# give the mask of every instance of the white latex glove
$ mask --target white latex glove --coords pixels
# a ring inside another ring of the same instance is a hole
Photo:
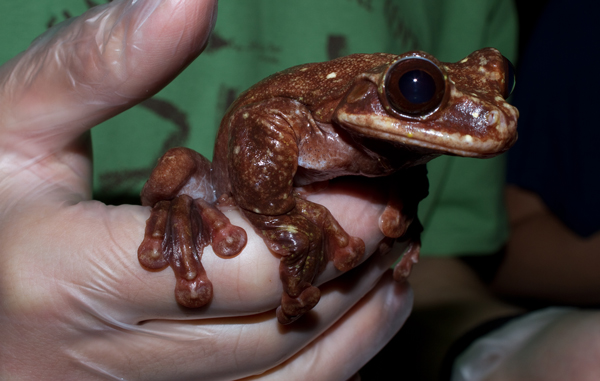
[[[174,277],[170,270],[152,274],[140,268],[136,250],[142,239],[149,209],[137,206],[107,206],[91,200],[91,165],[87,130],[159,91],[202,51],[215,20],[216,1],[202,0],[114,1],[48,31],[25,52],[0,68],[0,380],[79,380],[102,379],[137,380],[227,380],[265,373],[265,378],[330,380],[350,378],[402,325],[411,308],[412,298],[408,284],[395,284],[388,269],[400,253],[401,247],[387,255],[374,255],[353,271],[323,285],[322,299],[313,312],[291,326],[281,327],[274,314],[282,289],[279,281],[278,262],[238,213],[228,213],[233,223],[245,228],[250,237],[246,248],[236,259],[220,259],[207,246],[202,261],[215,288],[211,306],[192,312],[180,310],[173,297]],[[314,198],[329,207],[348,232],[365,240],[368,252],[374,252],[381,238],[376,219],[385,206],[377,197],[332,188]],[[320,282],[339,276],[333,271],[326,271]]]
[[[596,309],[581,310],[567,307],[551,307],[529,313],[510,321],[501,327],[476,340],[458,357],[453,366],[452,381],[555,381],[563,380],[594,381],[600,379],[600,367],[598,360],[600,353],[600,312]]]

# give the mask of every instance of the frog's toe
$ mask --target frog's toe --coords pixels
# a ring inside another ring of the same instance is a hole
[[[335,267],[339,270],[344,272],[349,270],[355,267],[359,263],[365,252],[365,245],[363,240],[357,237],[349,236],[348,242],[347,246],[339,247],[333,252],[333,262]]]
[[[310,286],[305,289],[296,297],[292,297],[287,293],[283,291],[280,308],[278,306],[276,313],[279,323],[284,324],[290,324],[312,309],[313,309],[320,299],[320,290],[314,286]]]
[[[417,263],[419,259],[420,251],[421,244],[419,240],[414,240],[410,242],[408,247],[402,257],[400,261],[394,268],[393,276],[396,281],[401,282],[405,281],[411,273],[413,265]]]
[[[165,255],[174,272],[177,279],[175,294],[177,302],[185,307],[196,308],[206,304],[212,299],[212,285],[208,278],[201,262],[202,252],[207,243],[207,239],[203,233],[201,216],[198,210],[194,207],[192,198],[184,194],[175,198],[171,203],[170,216],[167,237]]]
[[[175,291],[175,300],[181,305],[190,308],[198,308],[204,306],[209,303],[212,298],[213,291],[211,282],[207,279],[205,272],[191,280],[188,280],[184,278],[178,278],[177,281]]]
[[[212,285],[207,276],[201,261],[203,248],[207,245],[208,239],[203,231],[203,223],[198,209],[194,207],[193,201],[190,196],[183,195],[177,197],[171,201],[160,201],[153,208],[146,225],[145,237],[138,250],[138,258],[141,265],[148,270],[162,270],[169,264],[172,268],[176,277],[175,298],[179,304],[186,307],[195,308],[208,304],[212,297]]]
[[[397,202],[390,201],[379,219],[379,227],[384,236],[392,238],[398,238],[405,234],[413,219],[413,215],[406,215],[402,213],[402,204]]]
[[[138,249],[138,259],[143,268],[150,270],[161,270],[168,266],[168,262],[165,257],[163,249],[170,205],[170,201],[161,201],[155,205],[151,211],[150,217],[147,221],[144,238]]]
[[[320,224],[322,225],[327,244],[326,249],[328,256],[333,262],[335,267],[339,270],[344,272],[350,270],[359,263],[365,252],[365,245],[363,239],[349,235],[341,226],[329,211],[323,207],[324,212],[320,214],[321,218]]]
[[[245,246],[247,242],[247,235],[244,229],[240,227],[232,225],[220,229],[213,233],[212,242],[212,247],[214,252],[221,257],[229,258],[238,255]]]
[[[246,245],[247,241],[247,234],[243,228],[233,225],[230,221],[219,209],[212,205],[201,199],[196,199],[194,202],[201,215],[204,230],[203,234],[210,238],[210,243],[214,251],[218,256],[228,258],[238,255]]]

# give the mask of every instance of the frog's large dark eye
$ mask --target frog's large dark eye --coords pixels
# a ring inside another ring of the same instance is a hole
[[[444,75],[438,66],[431,61],[421,57],[408,57],[397,62],[388,72],[386,80],[386,95],[391,105],[399,113],[412,116],[426,115],[436,110],[440,105],[444,97],[445,89],[445,79]]]
[[[504,63],[505,81],[504,80],[505,85],[502,96],[506,99],[512,94],[516,85],[516,78],[515,69],[513,65],[507,58],[503,56]]]

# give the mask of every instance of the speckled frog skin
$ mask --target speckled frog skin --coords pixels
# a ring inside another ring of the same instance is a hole
[[[210,243],[216,254],[223,257],[238,255],[248,239],[244,230],[231,224],[220,208],[236,206],[264,239],[269,249],[281,257],[280,272],[284,290],[277,316],[282,324],[290,323],[314,307],[320,298],[319,289],[311,284],[330,259],[339,270],[347,271],[360,262],[365,250],[363,240],[348,235],[326,208],[304,199],[302,187],[342,176],[391,177],[391,197],[378,225],[385,237],[407,239],[413,242],[395,272],[397,277],[407,276],[418,255],[419,241],[415,221],[417,203],[427,194],[426,175],[420,165],[441,154],[475,157],[491,157],[506,151],[516,140],[517,110],[505,101],[512,89],[510,63],[494,48],[486,48],[475,52],[457,63],[442,63],[423,51],[400,54],[356,54],[326,62],[298,66],[270,76],[243,93],[228,110],[221,123],[212,163],[194,151],[184,148],[171,149],[160,160],[142,192],[142,203],[153,207],[138,254],[142,266],[153,271],[171,265],[177,278],[175,293],[177,302],[186,307],[201,307],[212,299],[212,286],[201,264],[202,249]]]

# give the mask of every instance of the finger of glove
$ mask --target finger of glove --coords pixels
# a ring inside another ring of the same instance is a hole
[[[187,319],[245,315],[271,310],[279,305],[282,291],[279,270],[279,258],[268,251],[263,241],[236,209],[225,212],[234,225],[242,227],[248,233],[248,244],[239,256],[225,259],[214,254],[210,246],[205,248],[202,262],[213,285],[214,296],[209,305],[203,308],[182,310],[174,298],[175,277],[170,267],[158,272],[148,272],[141,267],[135,254],[144,234],[144,225],[148,216],[147,209],[131,206],[105,207],[95,202],[77,204],[57,212],[37,210],[29,219],[13,225],[16,231],[29,226],[29,236],[51,243],[44,246],[49,252],[65,253],[69,250],[80,255],[75,262],[71,256],[38,254],[34,269],[22,265],[19,255],[11,259],[12,265],[5,265],[6,269],[15,268],[10,274],[17,274],[25,270],[33,273],[37,282],[24,284],[20,297],[26,306],[34,306],[36,300],[52,300],[34,295],[45,294],[43,275],[56,279],[61,272],[69,281],[62,284],[62,294],[71,294],[73,302],[103,320],[132,324],[151,319]],[[366,244],[365,259],[375,252],[382,237],[376,222],[385,204],[363,194],[344,194],[343,188],[333,186],[328,190],[333,193],[319,198],[319,202],[328,207],[350,234],[360,237]],[[314,283],[323,284],[341,274],[331,263]],[[32,239],[13,243],[20,250],[38,251],[39,243]],[[390,267],[405,247],[397,243],[396,253],[389,253]],[[23,277],[17,277],[11,284],[15,285]],[[69,239],[52,240],[63,235]],[[35,225],[40,220],[46,221],[44,225]],[[18,237],[8,231],[7,236]],[[351,214],[343,213],[348,209],[352,210]]]
[[[107,207],[97,202],[82,202],[59,211],[38,210],[28,221],[20,220],[3,230],[3,244],[10,253],[37,253],[33,256],[15,255],[2,258],[2,294],[0,334],[6,347],[11,349],[6,364],[18,364],[16,370],[37,368],[75,370],[69,365],[55,366],[80,354],[80,346],[91,360],[82,357],[81,362],[92,368],[104,364],[120,364],[120,358],[142,364],[143,370],[149,358],[152,363],[165,354],[164,364],[171,364],[190,350],[194,355],[205,356],[207,362],[216,361],[216,357],[192,351],[203,348],[201,343],[218,347],[216,353],[225,356],[237,347],[217,345],[225,326],[231,342],[236,335],[245,336],[244,326],[258,327],[253,336],[259,341],[263,332],[274,334],[273,327],[279,327],[273,312],[240,320],[234,319],[208,320],[209,316],[250,314],[272,309],[278,305],[281,293],[277,258],[266,250],[261,240],[248,225],[243,225],[249,232],[250,243],[239,257],[242,262],[236,263],[210,255],[206,265],[213,277],[217,293],[208,309],[183,310],[175,303],[173,294],[174,278],[172,272],[152,273],[141,269],[135,256],[135,249],[141,240],[144,222],[148,215],[146,208],[131,206]],[[335,310],[340,315],[363,295],[359,291],[368,291],[397,258],[398,254],[393,252],[385,256],[374,255],[365,263],[342,278],[347,281],[331,281],[322,286],[323,296],[315,311],[293,325],[300,328],[304,322],[318,321],[326,326],[337,318],[321,318]],[[262,371],[287,358],[283,356],[275,360],[273,356],[263,364]],[[287,337],[295,337],[292,346],[304,339],[301,330]],[[291,349],[280,342],[269,354],[287,349],[289,356]],[[27,227],[28,235],[13,234],[22,230],[23,226]],[[57,348],[73,348],[74,353],[55,350]],[[173,320],[147,320],[157,317],[166,317]],[[205,319],[187,322],[183,319]],[[146,352],[153,347],[157,352]]]
[[[358,303],[339,321],[296,355],[280,365],[259,376],[247,378],[243,380],[304,380],[308,378],[318,380],[349,380],[374,356],[379,352],[400,329],[406,320],[411,310],[412,302],[412,291],[407,282],[400,284],[394,281],[389,271],[384,276],[377,286]]]
[[[197,379],[228,380],[262,373],[285,361],[319,337],[322,341],[299,355],[294,370],[302,369],[302,365],[319,367],[319,372],[327,373],[327,363],[334,361],[336,373],[350,361],[357,362],[346,371],[348,377],[382,346],[401,325],[411,309],[412,295],[405,285],[394,285],[389,274],[390,256],[373,256],[364,265],[325,285],[321,301],[314,310],[291,326],[282,327],[277,322],[273,311],[249,317],[190,321],[175,321],[157,320],[130,327],[106,327],[91,337],[68,347],[68,356],[75,360],[78,367],[118,379],[167,379],[190,380]],[[328,330],[360,300],[374,288],[373,292],[355,309],[347,315],[347,320]],[[385,281],[379,283],[382,273],[387,272]],[[312,369],[304,368],[301,373],[305,375]],[[332,360],[340,354],[340,360]],[[341,354],[349,350],[348,356]]]
[[[52,154],[69,144],[86,130],[154,94],[171,80],[200,53],[214,24],[216,1],[151,0],[141,1],[113,1],[106,5],[93,8],[79,17],[67,21],[51,29],[32,43],[29,49],[0,68],[0,148],[17,150],[31,157]]]

